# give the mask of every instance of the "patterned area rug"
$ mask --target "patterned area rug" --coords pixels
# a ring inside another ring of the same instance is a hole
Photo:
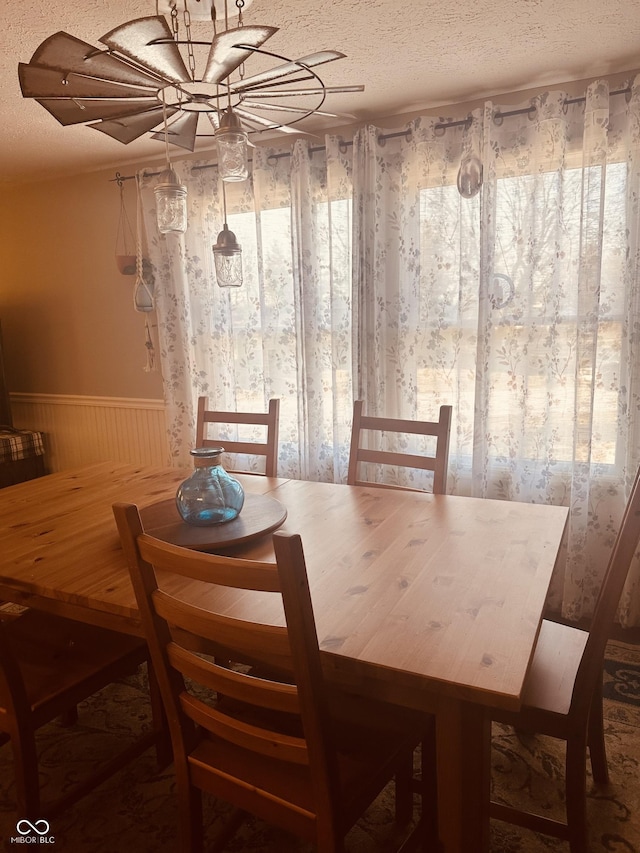
[[[606,742],[610,781],[606,788],[596,788],[592,783],[588,764],[588,815],[590,835],[590,852],[613,851],[617,853],[640,853],[640,646],[611,641],[607,645],[603,689]],[[564,746],[554,739],[516,734],[506,726],[494,725],[492,754],[494,797],[549,817],[564,820]],[[551,850],[569,851],[569,845],[558,840],[495,821],[491,828],[491,853],[540,853]]]
[[[113,853],[118,850],[134,853],[177,853],[176,812],[171,768],[158,774],[151,750],[55,821],[49,829],[55,841],[48,849],[70,853]],[[607,743],[611,782],[607,788],[598,790],[589,784],[589,821],[592,853],[640,853],[640,647],[610,642],[605,669],[605,710]],[[80,706],[80,723],[69,729],[52,724],[41,729],[39,740],[45,797],[50,792],[61,793],[90,766],[110,754],[113,745],[150,725],[144,673],[111,687]],[[550,739],[518,736],[505,727],[495,726],[493,741],[493,793],[515,804],[527,804],[550,816],[563,817],[563,746]],[[387,853],[395,837],[392,791],[385,791],[346,839],[349,853]],[[269,853],[306,853],[310,848],[256,820],[248,821],[229,844],[227,850]],[[550,850],[568,851],[568,844],[493,821],[491,829],[491,853],[545,853]],[[16,851],[16,820],[13,804],[13,774],[10,746],[0,747],[0,835],[3,849]],[[208,835],[211,839],[230,811],[225,804],[210,800],[205,804]]]

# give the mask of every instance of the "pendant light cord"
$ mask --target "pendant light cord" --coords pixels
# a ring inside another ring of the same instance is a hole
[[[167,108],[164,87],[162,90],[163,124],[164,134],[165,152],[167,168],[171,166],[170,159],[168,141],[167,111]]]
[[[223,210],[223,217],[224,225],[227,225],[227,216],[226,195],[226,191],[225,180],[221,180],[222,188]]]

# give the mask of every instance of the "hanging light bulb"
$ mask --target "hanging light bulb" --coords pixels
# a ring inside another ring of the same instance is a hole
[[[225,185],[223,180],[222,187],[224,220],[223,229],[218,235],[216,243],[213,247],[214,260],[217,282],[219,287],[240,287],[243,282],[241,247],[234,233],[230,231],[227,224],[226,197]]]
[[[161,233],[185,233],[187,226],[187,210],[186,201],[187,191],[185,186],[181,184],[174,169],[169,165],[160,175],[159,183],[155,186],[154,191],[156,202],[156,213],[158,229]]]
[[[156,200],[156,214],[158,230],[162,233],[185,233],[187,226],[186,187],[182,185],[170,162],[168,146],[168,137],[167,110],[164,90],[162,90],[163,118],[163,130],[165,147],[166,167],[160,174],[158,184],[153,188]]]
[[[232,286],[237,287],[242,285],[243,281],[241,248],[234,233],[230,231],[225,221],[222,231],[218,235],[217,241],[213,248],[214,259],[217,282],[220,287]]]
[[[221,116],[219,126],[215,133],[215,137],[218,148],[218,161],[219,174],[223,181],[242,181],[247,179],[248,175],[247,155],[248,135],[242,126],[240,120],[229,106]]]

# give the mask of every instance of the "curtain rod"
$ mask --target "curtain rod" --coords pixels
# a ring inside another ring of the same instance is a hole
[[[409,130],[386,134],[381,134],[378,138],[379,141],[386,141],[386,139],[404,136],[408,137],[412,131]],[[111,182],[117,182],[119,186],[125,181],[135,179],[135,175],[122,176],[117,171],[115,178],[108,180]],[[280,152],[270,155],[269,159],[277,160],[291,156],[291,152]],[[207,165],[195,166],[191,167],[191,172],[213,168],[217,168],[217,164],[205,164]],[[309,149],[311,155],[327,149],[323,144]],[[153,177],[162,173],[160,172],[144,172],[144,177]],[[350,147],[354,144],[349,141],[341,143],[341,146]],[[459,123],[466,123],[466,118],[464,121]],[[250,157],[248,163],[252,162]]]
[[[507,111],[496,110],[493,115],[493,121],[497,124],[501,124],[504,118],[535,113],[538,108],[534,105]],[[434,125],[434,130],[444,133],[451,128],[465,126],[469,127],[473,121],[469,114],[464,119],[440,121]],[[381,135],[377,138],[379,142],[384,142],[389,139],[405,136],[408,140],[411,134],[411,129]],[[115,177],[108,180],[121,186],[124,181],[135,179],[135,175],[122,176],[117,171]],[[564,102],[565,106],[586,102],[586,95],[573,98],[566,98]],[[631,87],[627,87],[611,92],[609,96],[626,95],[631,94]],[[291,152],[281,152],[270,155],[269,159],[277,160],[291,156]],[[218,167],[216,163],[191,167],[192,172]],[[322,145],[308,149],[311,155],[326,150],[326,146]],[[353,141],[339,143],[341,148],[353,147]],[[145,172],[144,177],[152,177],[160,175],[161,171],[156,172]]]

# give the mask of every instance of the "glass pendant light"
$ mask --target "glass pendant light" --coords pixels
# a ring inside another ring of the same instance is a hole
[[[186,201],[187,191],[185,186],[181,184],[175,171],[168,162],[167,167],[160,175],[159,182],[154,189],[156,201],[156,213],[158,229],[161,233],[185,233],[187,226],[187,210]]]
[[[226,199],[225,185],[223,180],[222,185],[224,219],[223,230],[218,234],[217,241],[213,248],[214,259],[217,283],[221,287],[238,287],[242,285],[243,281],[241,247],[234,233],[230,231],[227,224]]]
[[[221,116],[219,126],[215,133],[218,150],[218,162],[219,174],[223,181],[233,182],[246,180],[248,176],[247,154],[248,136],[236,114],[229,106]]]
[[[162,233],[185,233],[187,226],[187,207],[186,203],[187,191],[185,186],[181,184],[179,179],[170,162],[168,146],[168,133],[166,104],[163,90],[163,109],[166,168],[160,174],[158,184],[153,188],[156,200],[156,214],[158,230]]]

